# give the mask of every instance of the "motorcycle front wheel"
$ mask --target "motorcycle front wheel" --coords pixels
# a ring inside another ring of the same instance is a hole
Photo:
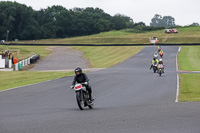
[[[79,110],[84,110],[84,101],[83,96],[81,92],[82,91],[78,91],[77,93],[76,91],[76,96],[78,107],[81,109]]]

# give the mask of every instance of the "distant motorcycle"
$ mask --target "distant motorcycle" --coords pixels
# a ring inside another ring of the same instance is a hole
[[[158,58],[158,54],[155,54],[154,52],[154,56],[157,60]]]
[[[89,99],[89,92],[87,91],[85,85],[84,87],[85,83],[79,83],[75,85],[74,89],[76,94],[76,98],[78,106],[80,109],[80,110],[84,110],[84,108],[89,107],[91,109],[93,108],[93,104]]]
[[[164,65],[163,64],[159,64],[157,65],[158,69],[158,75],[159,73],[160,77],[163,72]]]
[[[158,48],[158,52],[162,51],[161,50],[161,48]]]
[[[160,57],[162,58],[163,57],[163,53],[160,53]]]

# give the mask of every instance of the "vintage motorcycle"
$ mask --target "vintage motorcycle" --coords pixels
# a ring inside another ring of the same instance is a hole
[[[91,110],[93,107],[93,103],[94,102],[90,101],[89,97],[89,93],[86,89],[85,85],[87,84],[84,83],[77,83],[74,88],[76,94],[76,98],[78,106],[80,109],[80,110],[84,110],[84,108],[89,107]]]
[[[162,72],[163,74],[164,65],[163,64],[159,64],[157,65],[158,69],[158,73],[161,77]]]

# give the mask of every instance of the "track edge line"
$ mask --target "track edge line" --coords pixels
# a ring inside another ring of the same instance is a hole
[[[178,102],[179,90],[179,75],[177,72],[177,85],[176,98],[175,102]],[[180,46],[177,52],[176,59],[176,71],[178,72],[178,58],[177,60],[178,56],[178,54],[181,50],[181,47]]]

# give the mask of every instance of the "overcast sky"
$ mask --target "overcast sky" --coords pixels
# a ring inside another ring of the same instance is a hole
[[[103,10],[107,13],[113,16],[114,15],[118,13],[128,16],[132,18],[134,22],[143,22],[147,25],[150,25],[151,19],[155,16],[153,15],[158,14],[162,16],[171,16],[175,18],[175,23],[178,25],[182,25],[182,26],[191,24],[194,22],[196,22],[200,24],[200,0],[7,0],[10,1],[15,1],[19,3],[24,4],[28,6],[31,6],[33,9],[38,10],[42,8],[46,8],[49,6],[56,5],[60,5],[68,9],[71,9],[75,7],[83,8],[88,7],[92,7],[96,8],[97,7]],[[4,0],[0,0],[1,1],[6,1]]]

